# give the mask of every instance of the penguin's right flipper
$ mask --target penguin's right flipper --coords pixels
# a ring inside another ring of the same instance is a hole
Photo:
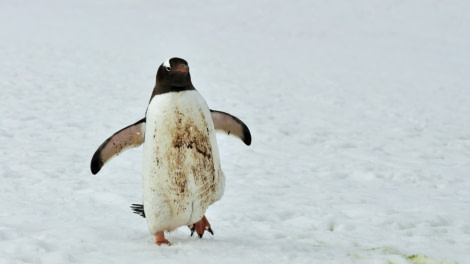
[[[98,173],[104,164],[113,157],[118,155],[122,152],[130,148],[138,147],[144,142],[145,130],[145,126],[146,118],[143,118],[135,123],[120,130],[104,141],[98,148],[94,154],[91,161],[90,167],[93,174]]]

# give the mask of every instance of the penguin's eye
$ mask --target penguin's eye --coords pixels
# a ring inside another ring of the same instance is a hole
[[[169,71],[167,72],[171,71],[171,67],[167,67],[169,66],[165,67],[166,71]]]

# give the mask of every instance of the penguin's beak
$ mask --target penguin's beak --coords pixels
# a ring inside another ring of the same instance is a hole
[[[181,64],[177,66],[174,68],[174,72],[175,71],[186,74],[187,73],[189,72],[189,67],[187,65]]]

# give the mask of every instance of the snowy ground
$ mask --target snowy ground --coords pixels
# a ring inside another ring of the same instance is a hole
[[[0,263],[383,263],[469,263],[470,255],[470,51],[470,1],[310,1],[148,1],[18,1],[2,0],[0,7]],[[223,169],[227,177],[226,192],[222,200],[209,208],[207,215],[216,234],[201,240],[189,237],[189,230],[181,228],[167,236],[175,245],[157,248],[147,230],[145,220],[131,213],[129,204],[141,201],[141,148],[130,150],[108,163],[97,176],[90,173],[89,162],[98,145],[115,131],[142,118],[154,83],[155,72],[161,62],[173,55],[189,60],[194,84],[212,107],[238,116],[251,128],[254,143],[248,148],[235,138],[218,135]]]

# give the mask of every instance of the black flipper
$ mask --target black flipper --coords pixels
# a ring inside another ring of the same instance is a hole
[[[109,160],[115,156],[128,149],[140,146],[144,142],[145,132],[145,124],[146,118],[143,118],[135,123],[124,128],[115,133],[101,144],[96,151],[93,156],[90,164],[91,172],[94,174],[98,173],[104,164]]]
[[[238,118],[222,111],[210,110],[214,125],[215,130],[224,131],[229,135],[233,135],[241,139],[246,145],[250,145],[252,140],[251,134],[247,126]]]

